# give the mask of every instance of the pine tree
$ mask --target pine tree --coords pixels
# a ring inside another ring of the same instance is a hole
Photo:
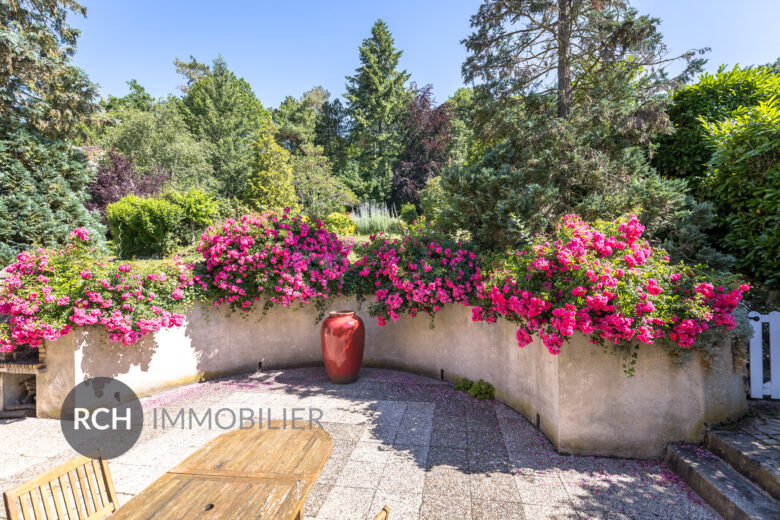
[[[264,120],[268,115],[246,81],[229,70],[224,60],[220,57],[214,60],[211,72],[193,84],[181,102],[182,113],[191,132],[200,140],[208,144],[209,159],[221,192],[227,198],[240,197],[247,188],[247,179],[250,173],[252,156],[251,149]]]
[[[275,126],[268,115],[257,138],[252,147],[251,172],[247,181],[247,188],[243,195],[245,201],[253,207],[259,210],[281,210],[288,206],[298,210],[297,197],[292,181],[292,169],[289,152],[277,143],[275,136]]]
[[[411,92],[404,87],[409,77],[405,70],[397,70],[402,51],[394,49],[394,41],[386,23],[380,19],[373,25],[370,38],[365,39],[359,49],[361,66],[356,71],[355,75],[347,77],[346,98],[348,102],[347,111],[353,120],[351,139],[358,152],[358,160],[363,186],[357,195],[362,198],[368,198],[378,201],[387,201],[390,197],[392,181],[392,172],[402,147],[401,118],[411,98]]]

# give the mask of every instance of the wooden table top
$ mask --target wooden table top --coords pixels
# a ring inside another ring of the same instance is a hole
[[[329,457],[333,443],[328,433],[317,427],[292,430],[288,421],[286,429],[256,428],[232,431],[215,438],[161,477],[119,509],[112,517],[119,519],[176,519],[207,518],[211,520],[236,519],[295,519],[301,510],[306,496]],[[272,423],[272,427],[282,424]]]

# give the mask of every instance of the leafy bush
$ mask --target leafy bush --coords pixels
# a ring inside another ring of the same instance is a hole
[[[323,156],[321,148],[303,144],[301,148],[305,155],[292,156],[293,182],[297,196],[303,207],[303,211],[309,218],[325,220],[328,215],[335,212],[343,213],[345,207],[355,205],[357,200],[353,192],[332,173],[329,159]]]
[[[677,355],[694,344],[698,335],[712,326],[723,326],[732,330],[737,324],[732,314],[748,288],[746,284],[734,289],[714,285],[689,267],[670,265],[664,251],[652,248],[641,236],[644,229],[635,216],[612,222],[599,221],[591,228],[578,217],[569,214],[557,227],[553,237],[537,236],[530,251],[511,252],[495,265],[487,281],[481,289],[482,303],[472,308],[474,319],[492,322],[499,316],[520,324],[517,334],[518,345],[522,347],[533,341],[532,334],[538,334],[551,354],[559,353],[563,342],[579,330],[597,344],[629,345],[633,339],[648,344],[657,341]],[[632,364],[625,369],[632,371]]]
[[[368,201],[360,204],[354,211],[351,216],[357,228],[359,233],[369,235],[384,232],[393,232],[399,229],[399,225],[400,221],[384,204],[380,205],[372,201]]]
[[[408,225],[410,225],[418,218],[418,214],[416,209],[414,205],[410,203],[407,203],[402,205],[400,213],[400,219]]]
[[[455,227],[451,219],[447,217],[448,212],[446,211],[450,206],[450,202],[447,193],[443,188],[441,184],[441,177],[438,176],[431,179],[426,183],[425,188],[420,191],[420,198],[422,213],[426,218],[429,223],[446,231],[451,232],[455,231]]]
[[[345,236],[357,234],[357,228],[353,220],[347,215],[343,213],[337,213],[335,212],[328,215],[324,221],[324,225],[327,230],[338,235],[343,235]]]
[[[117,202],[108,205],[106,209],[106,218],[113,237],[118,245],[119,253],[122,258],[142,257],[158,255],[164,255],[172,253],[180,242],[181,223],[184,217],[184,212],[181,207],[165,199],[146,198],[133,195],[128,195]]]
[[[319,222],[312,226],[304,222],[300,216],[291,216],[287,210],[279,217],[268,213],[243,217],[239,220],[229,219],[218,227],[209,227],[203,234],[197,248],[204,258],[197,278],[209,300],[216,305],[228,304],[233,308],[248,311],[262,297],[265,310],[277,303],[287,306],[313,301],[322,313],[327,296],[342,294],[343,277],[349,266],[348,251],[333,233],[329,233]]]
[[[495,390],[493,385],[487,382],[482,379],[472,384],[470,388],[466,391],[470,396],[477,399],[494,399]]]
[[[90,195],[90,201],[85,205],[89,209],[105,213],[107,205],[118,201],[123,197],[130,194],[141,196],[153,196],[157,194],[165,183],[170,180],[171,175],[160,168],[152,167],[145,174],[137,173],[133,159],[129,160],[119,152],[112,150],[103,157],[98,166],[96,178],[88,185],[87,190]]]
[[[706,139],[707,132],[700,122],[700,117],[709,122],[721,121],[729,117],[730,113],[740,107],[751,107],[768,100],[780,90],[780,74],[764,67],[741,69],[737,66],[727,71],[722,65],[716,74],[703,73],[695,84],[688,85],[672,95],[673,104],[666,110],[676,130],[673,134],[658,137],[659,146],[652,163],[665,175],[687,178],[697,186],[703,177],[712,153]]]
[[[368,305],[369,315],[376,317],[381,327],[389,320],[397,321],[403,312],[413,317],[420,312],[433,316],[447,303],[469,305],[482,281],[477,254],[437,235],[422,234],[408,235],[401,239],[388,240],[378,236],[355,250],[359,258],[353,265],[353,272],[356,276],[355,291],[359,299],[374,294],[375,300]]]
[[[9,277],[0,290],[0,313],[11,316],[10,320],[0,321],[0,351],[9,351],[20,345],[40,346],[44,340],[54,341],[69,332],[71,326],[101,325],[108,331],[109,340],[127,345],[134,343],[144,336],[163,328],[183,325],[184,317],[180,312],[189,298],[189,289],[193,284],[190,267],[177,258],[167,261],[122,262],[112,261],[93,247],[94,243],[88,230],[79,227],[69,235],[70,242],[60,250],[42,249],[20,253],[17,261],[8,267]]]
[[[455,390],[464,391],[468,392],[474,384],[474,382],[467,378],[459,378],[455,381],[454,388]]]
[[[743,108],[733,113],[732,117],[722,122],[705,124],[714,150],[702,188],[709,193],[715,204],[720,226],[719,230],[722,247],[734,255],[739,269],[765,282],[771,287],[780,287],[780,102],[775,98],[752,108]]]
[[[220,207],[216,200],[209,194],[197,188],[193,188],[184,193],[172,190],[165,193],[162,198],[181,208],[182,212],[182,218],[179,232],[177,233],[180,243],[187,244],[192,244],[196,242],[199,235],[219,217]]]

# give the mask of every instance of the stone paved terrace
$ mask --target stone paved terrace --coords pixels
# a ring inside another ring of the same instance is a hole
[[[271,408],[314,407],[324,410],[323,423],[335,442],[332,455],[306,501],[306,519],[341,520],[372,518],[386,503],[392,508],[392,520],[435,519],[652,519],[692,519],[717,518],[716,514],[661,462],[557,455],[550,444],[527,420],[499,402],[475,400],[446,382],[391,370],[363,369],[359,382],[344,387],[330,384],[322,367],[263,372],[195,384],[158,393],[143,400],[146,411],[161,407],[174,411],[183,406],[201,413],[207,408]],[[153,429],[149,423],[133,450],[109,462],[121,503],[125,503],[163,473],[221,431],[217,429]],[[62,437],[57,420],[27,419],[16,421],[0,421],[0,490],[15,486],[74,456]]]

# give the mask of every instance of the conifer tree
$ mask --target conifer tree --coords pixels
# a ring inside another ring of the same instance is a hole
[[[222,58],[218,57],[214,62],[210,72],[192,85],[181,102],[182,113],[191,132],[200,140],[208,144],[209,161],[222,194],[228,198],[240,197],[247,188],[247,179],[251,171],[252,147],[265,119],[269,116],[253,92],[248,82],[231,72]]]
[[[397,70],[402,51],[396,50],[393,38],[386,23],[380,19],[373,25],[370,38],[365,39],[359,49],[361,65],[353,76],[348,76],[346,86],[347,112],[353,120],[351,139],[356,149],[362,185],[356,194],[360,197],[386,202],[390,197],[392,182],[392,172],[402,147],[402,116],[411,99],[411,92],[404,86],[409,77],[405,70]]]
[[[259,210],[281,210],[287,207],[298,209],[297,196],[292,181],[292,167],[289,152],[277,143],[275,136],[275,125],[267,115],[260,132],[252,147],[251,166],[251,172],[247,181],[247,188],[244,194],[245,201],[251,206]]]

